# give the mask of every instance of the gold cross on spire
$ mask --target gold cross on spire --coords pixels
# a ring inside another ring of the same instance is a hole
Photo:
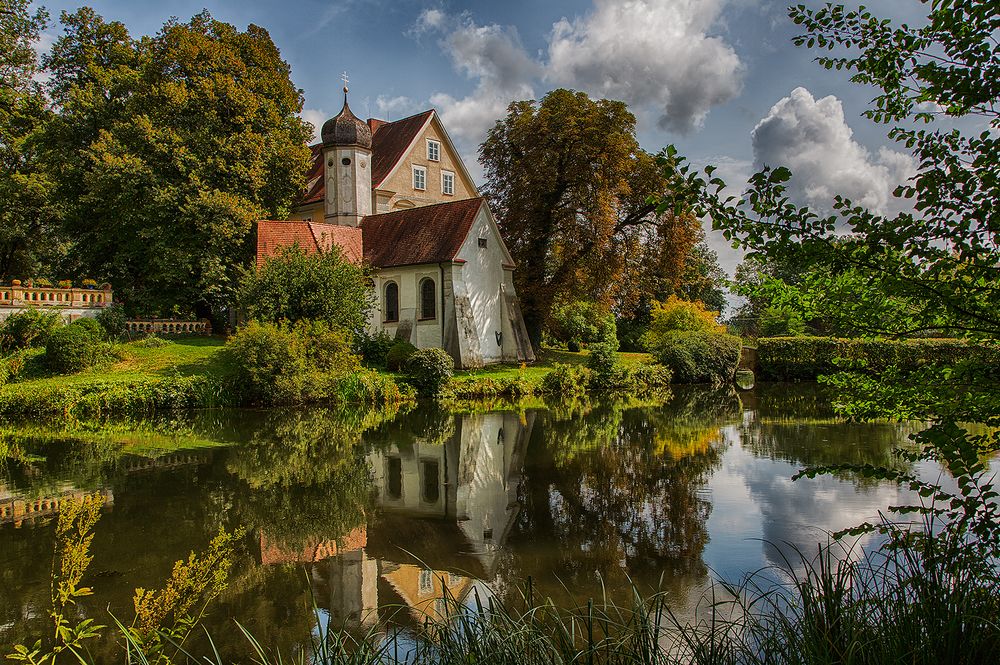
[[[344,92],[346,93],[348,90],[349,77],[347,71],[346,73],[346,69],[341,75],[341,78],[344,84]]]

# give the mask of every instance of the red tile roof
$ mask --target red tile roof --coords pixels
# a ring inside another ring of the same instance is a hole
[[[373,132],[372,145],[372,188],[379,187],[395,166],[404,156],[406,149],[412,142],[434,111],[430,110],[394,122],[372,119],[367,121]],[[323,201],[325,197],[325,166],[322,156],[322,144],[317,144],[310,147],[312,154],[310,167],[306,175],[307,183],[300,205],[309,204]]]
[[[362,257],[362,229],[331,224],[296,220],[284,221],[263,220],[258,222],[257,245],[257,262],[258,268],[281,247],[298,245],[308,253],[313,253],[320,250],[327,251],[334,245],[338,246],[347,258],[353,262],[360,262]]]
[[[467,236],[483,204],[482,197],[425,206],[365,217],[362,222],[364,257],[372,266],[378,268],[453,261]]]

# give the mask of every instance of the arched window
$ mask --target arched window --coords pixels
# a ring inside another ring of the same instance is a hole
[[[425,278],[420,283],[420,319],[434,319],[436,315],[436,309],[435,284],[433,279]]]
[[[399,319],[399,301],[398,286],[395,282],[389,281],[385,287],[385,307],[384,309],[386,322],[397,322]]]

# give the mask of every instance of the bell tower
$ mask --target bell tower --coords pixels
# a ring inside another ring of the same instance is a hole
[[[346,226],[357,227],[362,218],[372,213],[371,171],[372,143],[372,133],[368,125],[351,112],[347,98],[347,73],[342,76],[344,83],[344,105],[338,115],[326,121],[322,128],[323,155],[325,171],[325,222]]]

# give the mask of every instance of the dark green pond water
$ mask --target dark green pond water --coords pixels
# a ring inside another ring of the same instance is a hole
[[[630,582],[668,592],[678,612],[690,612],[713,579],[737,580],[745,573],[775,564],[798,549],[811,552],[827,533],[873,518],[888,505],[910,499],[895,487],[847,477],[790,480],[803,465],[842,462],[894,465],[893,448],[905,443],[910,427],[891,424],[848,424],[835,420],[825,397],[813,386],[773,385],[742,393],[702,390],[678,391],[667,403],[642,405],[605,401],[459,413],[424,407],[398,414],[343,412],[322,409],[264,412],[230,411],[130,423],[61,425],[58,433],[37,425],[3,426],[1,437],[13,454],[0,474],[0,653],[46,631],[55,519],[60,499],[98,490],[108,500],[93,541],[93,562],[85,581],[95,592],[80,604],[80,612],[108,624],[108,610],[128,621],[135,587],[160,588],[175,561],[204,548],[219,528],[247,530],[229,585],[205,620],[223,656],[246,659],[248,647],[231,622],[235,617],[264,644],[290,653],[317,629],[312,600],[322,609],[318,621],[364,629],[386,620],[391,605],[397,622],[417,624],[426,613],[441,612],[443,589],[462,601],[477,593],[516,594],[530,575],[536,593],[572,605],[605,592],[627,605]],[[93,645],[98,659],[117,660],[110,640]]]

